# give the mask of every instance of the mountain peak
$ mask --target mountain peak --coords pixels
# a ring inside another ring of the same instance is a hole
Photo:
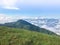
[[[27,30],[40,32],[43,33],[53,35],[51,34],[56,34],[52,32],[43,28],[41,28],[30,23],[26,21],[21,19],[22,20],[19,20],[15,22],[7,23],[3,24],[3,26],[5,26],[15,28],[27,29]]]

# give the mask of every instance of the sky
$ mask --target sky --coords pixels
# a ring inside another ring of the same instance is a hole
[[[53,18],[60,18],[60,0],[0,0],[0,22],[6,22],[10,21],[10,22],[15,20],[18,19],[23,18],[27,18],[30,17],[28,18],[33,17],[40,17]]]

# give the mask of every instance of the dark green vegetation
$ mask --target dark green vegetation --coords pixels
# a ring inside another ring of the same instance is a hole
[[[33,31],[35,32],[31,31],[22,29],[11,28],[5,27],[0,27],[0,45],[60,45],[60,37],[59,37],[55,35],[50,35],[42,33],[40,33]]]
[[[13,28],[18,28],[27,30],[40,32],[43,33],[53,35],[54,34],[54,35],[56,34],[52,32],[48,30],[41,28],[37,26],[33,25],[30,23],[24,20],[17,20],[19,21],[9,23],[1,24],[0,25],[1,26],[5,26]]]

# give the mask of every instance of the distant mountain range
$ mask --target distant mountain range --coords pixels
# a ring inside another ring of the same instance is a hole
[[[5,26],[9,27],[14,28],[26,29],[31,31],[35,31],[47,34],[53,35],[54,34],[55,36],[55,33],[46,29],[42,28],[41,28],[30,23],[24,20],[21,19],[15,22],[13,22],[2,24],[0,24],[0,26]]]

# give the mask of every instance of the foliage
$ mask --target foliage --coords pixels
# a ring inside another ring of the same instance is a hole
[[[0,45],[60,45],[60,37],[59,37],[55,35],[50,35],[42,33],[36,32],[31,31],[23,29],[12,28],[4,27],[0,27]]]

